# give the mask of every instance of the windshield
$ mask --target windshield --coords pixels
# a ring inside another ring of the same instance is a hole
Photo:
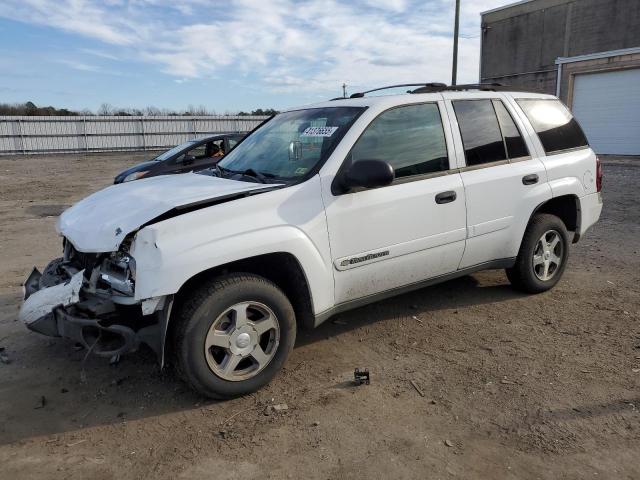
[[[188,141],[172,148],[164,152],[155,158],[154,160],[162,161],[171,158],[172,156],[193,145],[197,141]]]
[[[325,160],[364,108],[358,107],[328,107],[285,112],[277,115],[251,134],[217,164],[225,171],[240,173],[250,170],[266,177],[293,180],[303,177],[317,165]]]

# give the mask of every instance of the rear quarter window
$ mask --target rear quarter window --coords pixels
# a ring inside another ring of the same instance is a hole
[[[516,101],[523,110],[537,134],[547,154],[557,153],[567,150],[588,146],[587,140],[581,128],[571,113],[559,100],[551,99],[516,99]]]

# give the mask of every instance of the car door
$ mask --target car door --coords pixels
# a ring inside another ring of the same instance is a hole
[[[198,171],[215,165],[223,156],[214,156],[214,148],[223,149],[224,147],[224,141],[220,138],[214,138],[202,144],[195,148],[189,153],[193,158],[190,171]]]
[[[186,173],[204,168],[202,165],[210,160],[209,154],[210,148],[208,145],[211,142],[201,142],[195,144],[190,148],[171,160],[167,162],[166,168],[168,173]]]
[[[332,194],[330,187],[323,185],[323,199],[325,203],[335,282],[335,303],[339,304],[418,283],[426,279],[455,271],[463,254],[466,232],[464,191],[461,177],[456,170],[455,159],[447,145],[450,134],[441,102],[429,102],[396,107],[384,111],[369,124],[353,146],[345,159],[346,165],[362,160],[378,159],[388,162],[394,168],[396,179],[390,186],[373,189],[362,189],[339,195]]]
[[[513,258],[517,255],[524,230],[533,210],[550,195],[545,167],[531,145],[527,144],[525,131],[518,117],[511,112],[511,105],[497,94],[488,98],[454,98],[447,101],[454,137],[464,166],[461,170],[461,176],[464,187],[467,206],[467,242],[460,268],[466,268],[497,260]]]

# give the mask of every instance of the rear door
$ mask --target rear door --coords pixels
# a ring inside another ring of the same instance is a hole
[[[471,99],[458,93],[445,94],[450,115],[459,158],[463,165],[461,176],[465,191],[467,211],[467,242],[460,268],[465,268],[503,259],[512,258],[517,255],[524,230],[534,209],[551,195],[544,165],[527,139],[526,131],[509,103],[499,94],[485,94],[479,98]]]
[[[325,203],[335,281],[335,300],[338,304],[417,283],[429,278],[455,271],[462,257],[466,231],[464,190],[453,151],[447,144],[450,134],[443,102],[435,102],[407,105],[392,108],[382,113],[371,122],[352,147],[344,162],[377,159],[386,161],[394,167],[396,179],[390,186],[334,195],[330,185],[323,184],[323,199]]]

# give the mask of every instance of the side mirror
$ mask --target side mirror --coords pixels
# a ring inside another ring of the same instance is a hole
[[[343,188],[343,193],[353,188],[374,188],[386,186],[392,183],[395,179],[395,175],[393,167],[385,161],[372,159],[374,160],[360,160],[355,162],[343,173],[341,184]]]
[[[185,154],[180,162],[186,165],[192,164],[195,160],[195,157],[187,154]]]

